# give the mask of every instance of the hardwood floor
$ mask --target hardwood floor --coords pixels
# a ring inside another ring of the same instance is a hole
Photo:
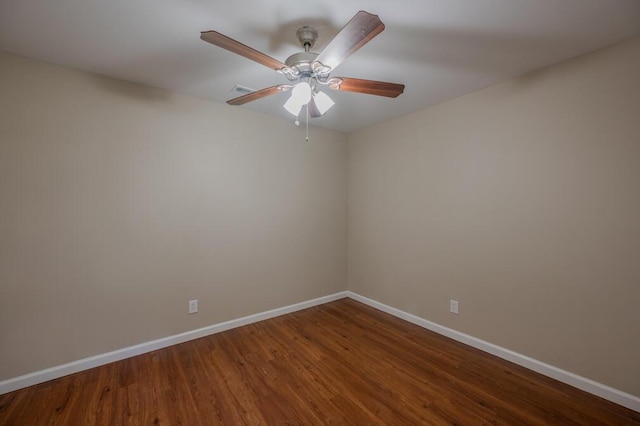
[[[640,414],[438,335],[349,299],[338,301],[239,328],[114,363],[0,396],[0,425],[286,425],[415,425],[419,424],[478,425],[487,424],[522,425],[640,425]]]

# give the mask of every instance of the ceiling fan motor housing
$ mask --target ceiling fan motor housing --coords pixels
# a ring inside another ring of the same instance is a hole
[[[301,52],[292,55],[286,59],[285,64],[290,68],[296,71],[301,74],[310,73],[314,72],[311,65],[319,54],[311,52]]]

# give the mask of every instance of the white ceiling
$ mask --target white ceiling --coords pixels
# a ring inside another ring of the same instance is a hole
[[[221,103],[240,94],[230,91],[236,83],[256,89],[287,82],[283,76],[265,67],[200,40],[200,30],[215,30],[282,61],[300,49],[294,32],[302,25],[314,25],[321,35],[313,51],[318,51],[361,9],[378,15],[387,27],[383,32],[345,61],[333,75],[405,83],[405,93],[395,99],[345,92],[328,92],[337,103],[325,116],[314,120],[312,124],[347,132],[415,111],[525,73],[640,35],[640,0],[317,0],[313,2],[284,0],[0,0],[0,50],[34,59],[213,100]],[[282,107],[288,94],[277,94],[236,108],[246,108],[294,120]]]

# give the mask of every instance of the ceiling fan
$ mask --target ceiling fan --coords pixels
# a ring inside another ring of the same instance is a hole
[[[305,52],[293,54],[283,63],[269,56],[216,31],[201,31],[201,39],[231,52],[238,54],[281,73],[289,80],[290,84],[281,84],[248,93],[226,101],[231,105],[240,105],[282,92],[291,91],[291,96],[284,105],[285,109],[297,117],[306,104],[308,117],[320,117],[335,103],[320,88],[325,86],[333,90],[361,93],[394,98],[403,93],[405,85],[400,84],[353,78],[331,76],[332,71],[348,57],[384,30],[385,26],[377,16],[360,10],[324,48],[320,53],[311,52],[318,35],[314,28],[307,26],[297,29],[297,36]]]

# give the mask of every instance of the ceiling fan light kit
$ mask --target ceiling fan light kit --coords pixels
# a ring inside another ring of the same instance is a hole
[[[289,56],[284,63],[215,31],[205,31],[201,33],[201,39],[222,48],[245,57],[280,73],[288,79],[291,84],[282,84],[251,92],[227,101],[229,105],[240,105],[285,91],[292,91],[284,106],[287,111],[297,117],[305,105],[307,116],[313,118],[322,116],[334,105],[334,101],[320,89],[324,87],[333,90],[361,93],[394,98],[403,93],[404,85],[400,84],[352,78],[331,76],[332,71],[348,57],[385,29],[378,16],[360,10],[345,26],[318,54],[310,51],[318,37],[317,30],[306,25],[297,30],[297,37],[304,51]]]

